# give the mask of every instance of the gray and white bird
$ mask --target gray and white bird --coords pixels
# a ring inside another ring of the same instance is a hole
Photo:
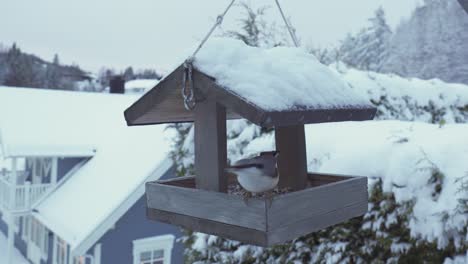
[[[256,157],[238,160],[232,165],[225,169],[226,171],[235,175],[236,175],[239,183],[247,192],[256,193],[266,192],[274,189],[277,185],[279,180],[279,176],[277,168],[277,161],[279,154],[276,150],[271,152],[263,152]]]

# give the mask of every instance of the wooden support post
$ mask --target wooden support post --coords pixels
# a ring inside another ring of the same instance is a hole
[[[197,103],[195,110],[195,160],[196,182],[197,188],[214,191],[223,192],[227,192],[227,178],[224,171],[227,161],[226,123],[226,109],[211,98],[208,98],[202,102]]]
[[[279,151],[278,169],[280,177],[279,180],[279,186],[283,188],[288,186],[294,190],[300,190],[307,187],[307,168],[306,145],[304,127],[304,125],[297,125],[299,126],[276,127],[275,130],[276,150]]]

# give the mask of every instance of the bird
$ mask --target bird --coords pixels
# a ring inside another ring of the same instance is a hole
[[[262,152],[257,156],[236,161],[233,165],[227,167],[226,171],[236,176],[239,183],[243,189],[250,193],[257,193],[268,192],[274,189],[278,185],[279,177],[277,166],[277,162],[279,155],[279,151],[271,151],[269,152]]]

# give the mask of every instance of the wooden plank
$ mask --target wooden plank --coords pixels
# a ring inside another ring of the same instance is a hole
[[[195,131],[194,135],[195,147],[195,159],[196,183],[197,188],[207,190],[222,192],[227,192],[227,176],[225,176],[225,170],[227,162],[226,109],[216,102],[213,98],[209,97],[204,101],[197,104],[195,110]]]
[[[335,182],[349,179],[354,177],[339,175],[325,174],[309,173],[308,176],[309,183],[309,187],[312,186],[319,186],[329,184]],[[171,185],[180,187],[189,188],[196,188],[195,183],[195,176],[186,176],[184,177],[179,177],[161,180],[153,181],[156,183]],[[227,174],[229,184],[238,184],[236,177],[233,175]]]
[[[265,201],[257,199],[249,199],[247,205],[241,196],[209,191],[179,187],[151,182],[146,184],[147,206],[151,208],[206,219],[232,225],[240,226],[263,231],[266,231],[266,224]]]
[[[376,108],[370,108],[348,107],[350,108],[334,109],[311,109],[303,110],[281,111],[269,112],[265,114],[265,119],[263,122],[262,126],[267,127],[284,126],[288,126],[302,124],[322,123],[331,122],[354,121],[372,120],[376,113]]]
[[[182,83],[183,70],[183,66],[181,65],[160,82],[159,82],[157,86],[145,94],[128,108],[124,113],[128,125],[139,125],[143,124],[156,123],[162,120],[169,120],[173,116],[192,114],[184,108],[180,93],[178,98],[175,96],[175,87],[181,87]],[[155,116],[149,112],[153,113],[158,110],[162,112]],[[181,102],[177,102],[178,99]]]
[[[263,246],[267,246],[266,232],[222,223],[205,219],[159,210],[148,208],[147,211],[147,217],[152,220],[158,221],[175,225],[181,226],[185,228],[199,232],[215,235],[234,240],[241,241],[245,243]]]
[[[126,110],[125,110],[124,114],[128,125],[145,125],[180,122],[190,122],[194,121],[194,112],[185,109],[181,93],[183,70],[183,66],[181,65],[166,77],[155,87],[148,92]],[[232,111],[228,111],[227,116],[230,119],[237,119],[241,117]],[[198,92],[196,100],[200,101],[204,99]]]
[[[280,177],[279,180],[279,186],[283,188],[288,186],[294,190],[300,190],[307,187],[307,168],[306,145],[304,127],[304,125],[297,125],[299,126],[279,127],[275,127],[275,132],[276,150],[279,151],[278,164],[278,169]]]
[[[162,180],[158,180],[151,182],[153,183],[169,185],[187,188],[196,188],[195,181],[195,177],[193,176],[186,176],[182,177],[178,177]]]
[[[155,183],[163,184],[181,187],[187,188],[191,188],[195,189],[196,188],[195,177],[193,176],[187,176],[183,177],[179,177],[163,180],[152,181]],[[227,174],[228,180],[228,184],[237,184],[237,178],[233,175],[231,175]]]
[[[296,192],[290,193],[280,196],[274,198],[271,205],[268,209],[267,216],[268,226],[268,230],[273,230],[309,219],[313,219],[318,218],[322,215],[356,204],[367,203],[368,196],[367,189],[367,177],[357,177],[354,178]]]
[[[350,176],[335,174],[316,173],[310,173],[308,174],[309,180],[317,180],[330,182],[335,182],[349,179],[354,177],[355,176]]]
[[[358,201],[360,202],[353,203],[339,209],[327,212],[323,214],[310,218],[305,219],[268,231],[268,246],[286,242],[311,233],[343,222],[352,218],[360,216],[366,213],[368,205],[366,201]]]

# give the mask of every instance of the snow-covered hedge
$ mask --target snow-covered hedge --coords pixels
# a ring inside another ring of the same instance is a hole
[[[310,125],[306,126],[308,166],[309,171],[369,176],[369,210],[366,215],[306,236],[290,243],[269,248],[261,248],[209,235],[188,232],[184,240],[187,246],[186,257],[189,262],[248,263],[307,263],[365,263],[378,260],[384,263],[446,262],[464,263],[468,261],[468,124],[458,124],[468,122],[468,86],[444,83],[438,80],[426,81],[347,69],[335,64],[332,69],[340,73],[353,89],[366,96],[378,109],[377,120],[391,119],[404,121],[376,121]],[[274,136],[272,131],[266,131],[243,120],[228,122],[228,156],[233,161],[243,156],[274,148]],[[174,158],[182,175],[193,170],[193,132],[188,125],[176,125],[180,137],[174,148]]]

